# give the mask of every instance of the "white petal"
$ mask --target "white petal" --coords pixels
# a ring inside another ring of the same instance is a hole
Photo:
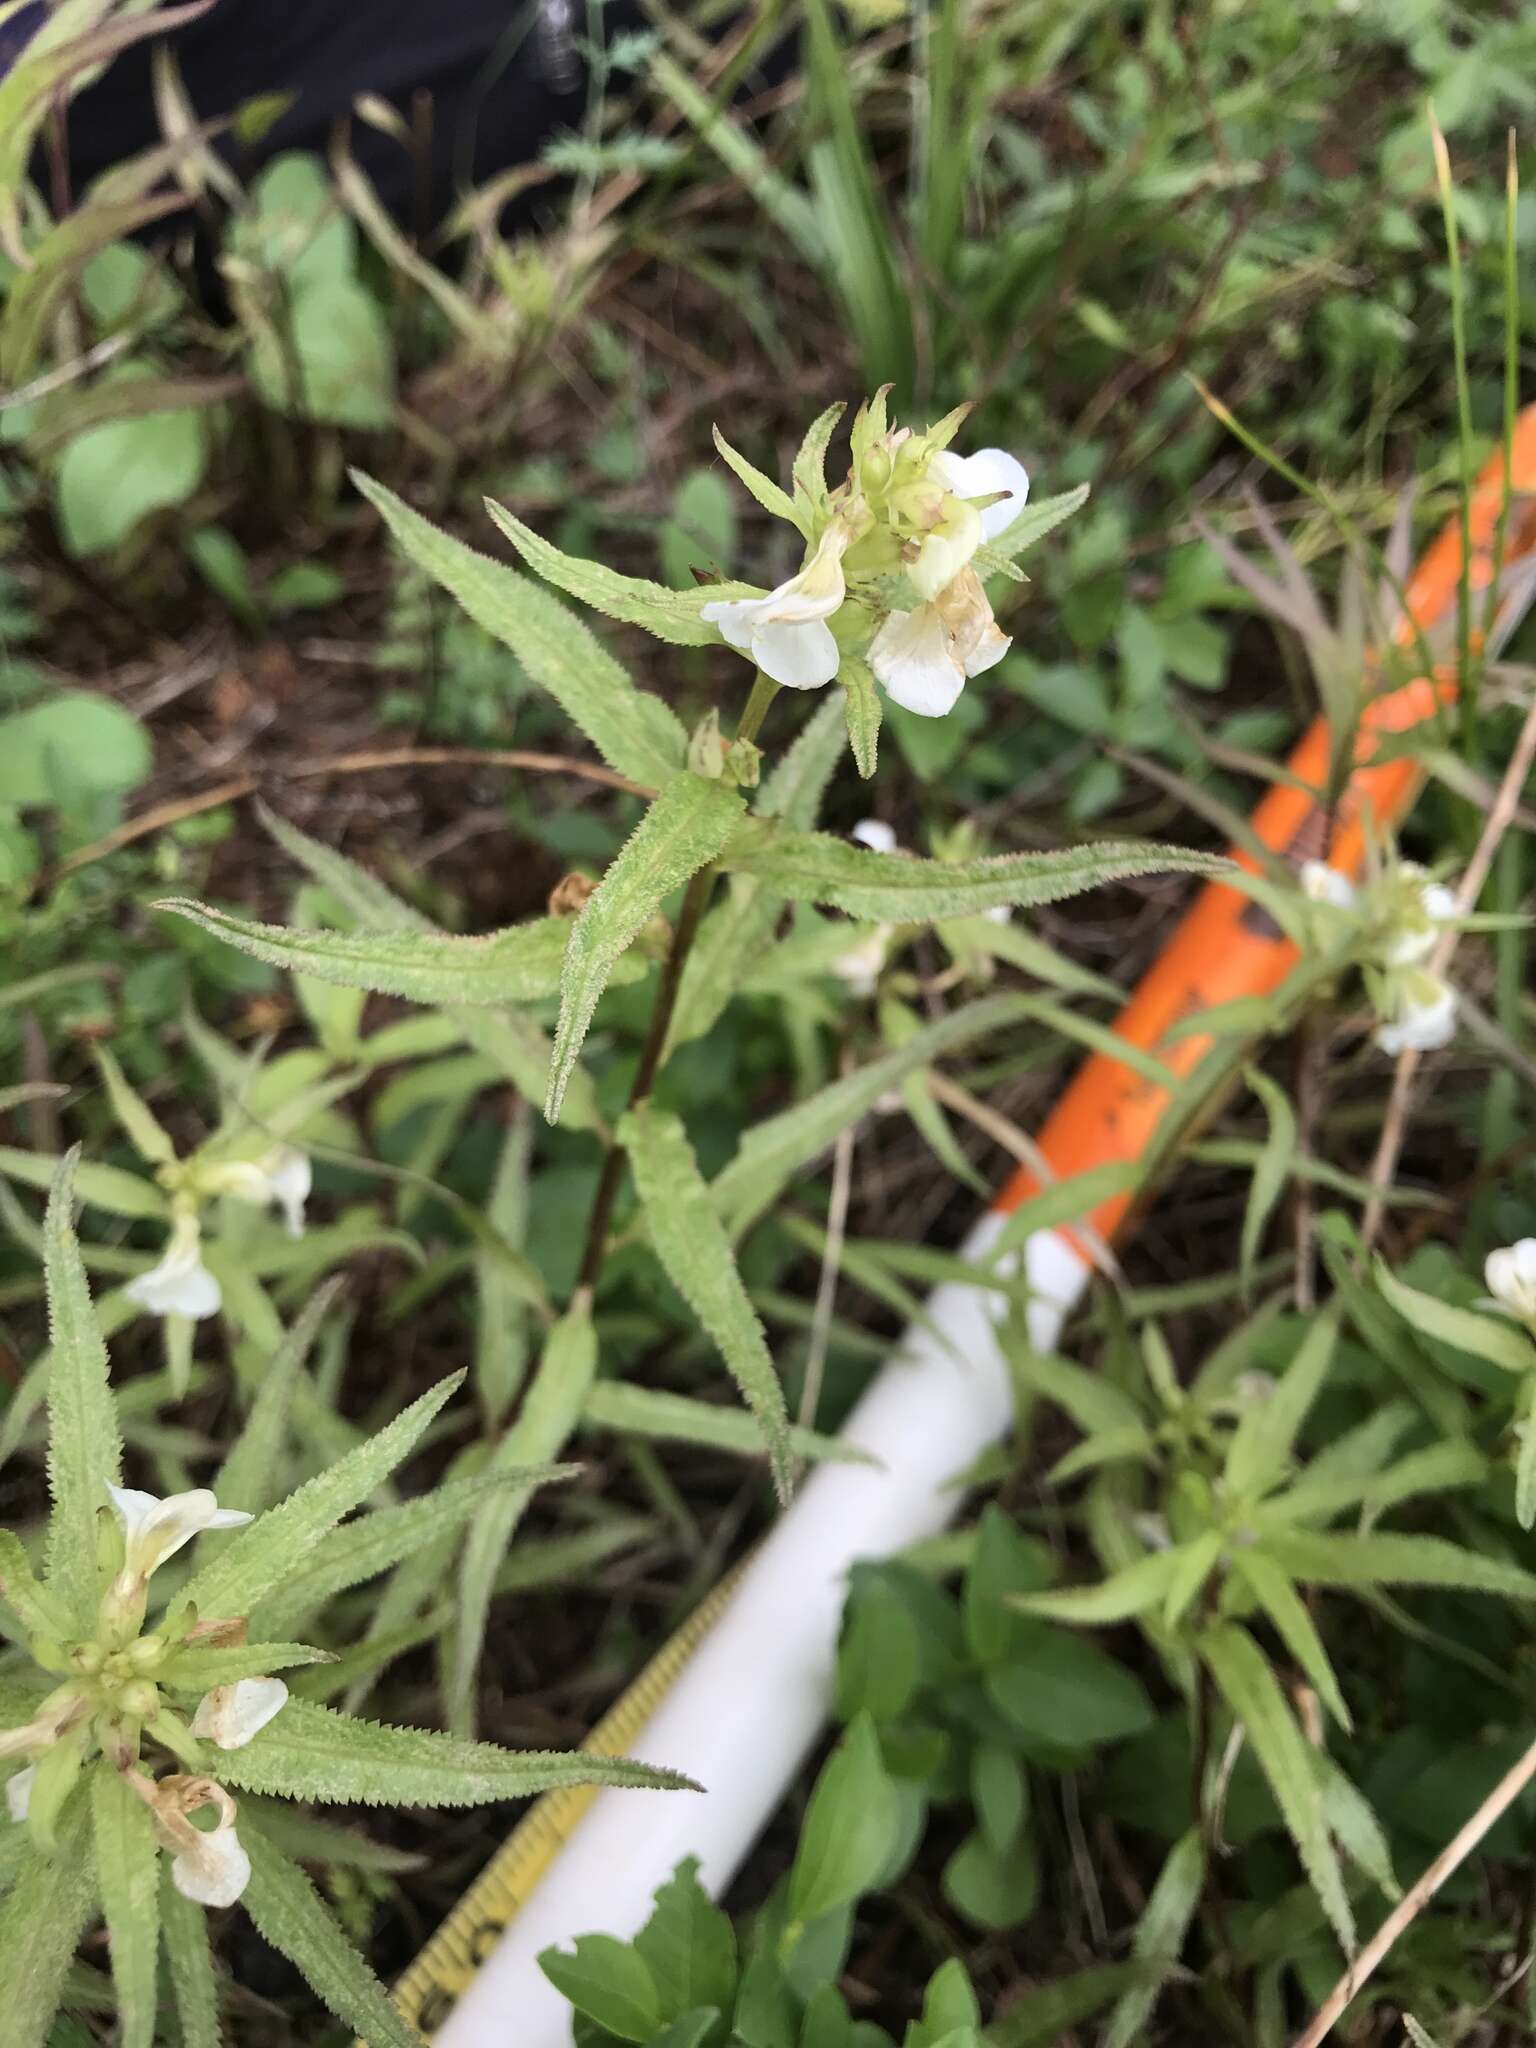
[[[1309,899],[1343,909],[1352,909],[1357,901],[1357,892],[1347,876],[1324,861],[1310,860],[1303,863],[1299,873],[1302,889]]]
[[[1000,925],[1009,923],[1013,915],[1013,907],[1005,904],[993,906],[983,913],[985,920]]]
[[[989,447],[962,458],[947,450],[934,457],[933,464],[946,484],[959,497],[971,499],[1005,490],[1010,496],[981,511],[983,541],[990,541],[1006,530],[1024,508],[1029,492],[1029,476],[1023,465],[1009,451]]]
[[[306,1153],[292,1147],[281,1147],[267,1166],[267,1175],[270,1197],[283,1212],[288,1234],[296,1239],[303,1235],[305,1204],[310,1193],[313,1179],[311,1163]]]
[[[218,1280],[203,1264],[195,1235],[188,1243],[173,1244],[158,1264],[129,1282],[124,1291],[129,1298],[152,1313],[164,1316],[175,1313],[199,1320],[217,1313],[221,1303],[221,1290]]]
[[[759,668],[775,682],[797,689],[819,688],[833,680],[840,664],[840,651],[834,635],[822,619],[814,619],[802,622],[757,624],[751,638],[751,653]]]
[[[885,964],[889,945],[890,927],[880,924],[865,938],[832,961],[832,971],[856,996],[867,997],[873,993]]]
[[[1536,1320],[1536,1238],[1527,1237],[1489,1254],[1485,1264],[1485,1282],[1497,1303],[1519,1317]]]
[[[1458,904],[1455,892],[1444,884],[1432,883],[1424,888],[1421,898],[1421,905],[1425,916],[1435,923],[1442,924],[1453,921],[1458,916]]]
[[[876,678],[894,702],[921,716],[942,716],[950,710],[964,687],[964,671],[950,650],[949,635],[936,608],[926,604],[911,612],[892,612],[885,620],[870,647],[869,661]]]
[[[1375,1035],[1377,1045],[1385,1052],[1396,1055],[1406,1050],[1429,1051],[1442,1048],[1454,1038],[1456,1027],[1456,994],[1448,984],[1434,983],[1429,976],[1419,976],[1418,981],[1429,986],[1399,999],[1393,1017],[1379,1027]]]
[[[147,1576],[204,1529],[240,1527],[254,1518],[246,1512],[218,1508],[214,1494],[209,1489],[195,1489],[161,1499],[152,1495],[108,1485],[107,1491],[124,1527],[126,1571]]]
[[[1004,635],[994,622],[984,632],[978,644],[964,657],[963,665],[967,678],[974,678],[986,672],[1002,660],[1012,645],[1012,636]]]
[[[896,833],[890,825],[883,821],[875,819],[864,819],[855,824],[850,835],[854,840],[877,852],[888,853],[895,851],[898,844]]]
[[[841,562],[849,544],[848,531],[839,523],[827,528],[813,554],[798,573],[769,593],[757,606],[758,626],[770,623],[796,624],[825,619],[837,610],[847,594]]]
[[[699,616],[704,622],[715,624],[728,644],[750,653],[753,627],[761,600],[754,600],[715,601],[701,607]]]
[[[290,1696],[286,1684],[275,1676],[241,1680],[215,1688],[201,1699],[191,1724],[192,1734],[225,1750],[242,1748],[281,1711]]]
[[[11,1777],[7,1782],[5,1788],[6,1801],[10,1819],[18,1823],[25,1821],[28,1816],[31,1794],[36,1775],[36,1765],[28,1765]]]
[[[913,587],[926,602],[935,599],[970,562],[982,541],[983,523],[979,514],[963,502],[957,504],[952,516],[923,537],[916,560],[909,567],[908,574]]]
[[[183,1851],[173,1858],[172,1880],[177,1890],[188,1899],[208,1907],[232,1906],[241,1896],[251,1875],[251,1864],[232,1824],[202,1835],[196,1848]]]

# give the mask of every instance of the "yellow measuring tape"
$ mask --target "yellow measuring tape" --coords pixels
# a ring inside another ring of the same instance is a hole
[[[393,1992],[394,2004],[428,2038],[442,2026],[513,1918],[533,1892],[601,1788],[578,1785],[541,1796],[515,1828],[400,1979]],[[726,1605],[743,1568],[739,1564],[721,1580],[652,1659],[590,1734],[582,1749],[602,1757],[626,1754]]]

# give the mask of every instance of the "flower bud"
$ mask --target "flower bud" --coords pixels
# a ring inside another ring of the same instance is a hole
[[[145,1721],[152,1719],[159,1711],[160,1699],[157,1687],[148,1679],[140,1679],[123,1686],[117,1697],[117,1708],[124,1718]]]
[[[148,1674],[158,1670],[165,1661],[168,1645],[165,1638],[157,1633],[140,1637],[128,1646],[126,1654],[130,1669],[138,1674]]]

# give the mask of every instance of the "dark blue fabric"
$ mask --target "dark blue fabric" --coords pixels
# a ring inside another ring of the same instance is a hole
[[[29,0],[16,13],[0,21],[0,77],[4,76],[12,67],[25,45],[44,21],[46,10],[43,0]]]

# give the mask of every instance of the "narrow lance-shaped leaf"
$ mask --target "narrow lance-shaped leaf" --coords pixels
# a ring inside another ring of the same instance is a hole
[[[486,511],[529,566],[553,584],[610,617],[638,625],[661,640],[678,645],[699,646],[719,643],[718,628],[700,618],[701,607],[712,602],[761,596],[758,586],[736,582],[713,583],[683,591],[619,573],[596,561],[564,554],[496,501],[486,499]]]
[[[1297,1147],[1297,1124],[1294,1110],[1283,1089],[1261,1070],[1251,1069],[1247,1079],[1267,1114],[1268,1134],[1254,1167],[1242,1226],[1240,1268],[1246,1288],[1251,1286],[1253,1273],[1266,1224],[1281,1193]]]
[[[476,623],[512,649],[529,673],[553,698],[615,770],[648,784],[661,784],[683,764],[687,738],[678,720],[660,699],[642,692],[584,624],[545,589],[433,526],[381,485],[356,470],[352,480],[382,514],[404,553],[451,593]],[[700,627],[700,639],[715,637],[712,628]]]
[[[743,1286],[732,1250],[680,1120],[646,1105],[629,1111],[619,1126],[619,1139],[629,1155],[650,1238],[661,1264],[715,1343],[764,1432],[779,1495],[787,1500],[790,1486],[788,1423],[782,1387],[761,1325]]]
[[[347,909],[358,923],[378,930],[435,932],[430,920],[397,897],[365,869],[262,807],[262,822],[279,844]],[[531,1018],[521,1013],[454,1007],[445,1012],[465,1039],[496,1066],[526,1100],[542,1100],[547,1083],[550,1048],[545,1034]],[[576,1073],[568,1087],[565,1122],[588,1127],[596,1121],[595,1092],[588,1076]]]
[[[348,1716],[295,1697],[245,1746],[220,1757],[219,1777],[238,1789],[305,1800],[453,1808],[520,1798],[567,1786],[608,1785],[657,1790],[691,1788],[685,1776],[619,1758],[601,1757],[584,1752],[517,1752],[429,1730],[391,1726]]]
[[[246,1615],[304,1559],[341,1518],[366,1499],[407,1456],[432,1419],[464,1379],[462,1371],[440,1382],[377,1433],[305,1484],[237,1535],[225,1553],[197,1571],[184,1593],[204,1617]]]
[[[140,1095],[132,1088],[117,1061],[105,1045],[96,1045],[93,1052],[117,1120],[143,1158],[155,1164],[165,1164],[176,1156],[170,1139]]]
[[[75,1798],[60,1829],[58,1851],[48,1857],[24,1840],[11,1888],[0,1902],[0,2001],[6,2048],[45,2048],[77,1943],[94,1901],[87,1850],[88,1802],[83,1796]]]
[[[605,1378],[592,1385],[584,1405],[583,1422],[656,1441],[693,1443],[748,1456],[764,1456],[767,1448],[761,1428],[751,1415],[735,1407]],[[812,1461],[879,1462],[840,1436],[831,1436],[806,1428],[791,1428],[788,1441],[795,1456]]]
[[[866,780],[872,778],[877,767],[878,741],[882,715],[880,699],[872,672],[867,663],[855,657],[845,655],[837,675],[845,694],[844,708],[849,741],[859,775]]]
[[[596,1373],[598,1349],[588,1298],[580,1294],[550,1331],[519,1414],[494,1451],[488,1476],[495,1479],[559,1454],[572,1435]],[[510,1482],[478,1508],[466,1542],[459,1572],[459,1603],[449,1652],[447,1686],[449,1723],[457,1734],[472,1735],[475,1721],[475,1682],[495,1580],[532,1489]]]
[[[613,965],[670,893],[716,857],[745,808],[741,797],[732,787],[688,772],[674,777],[664,788],[610,866],[570,930],[561,981],[561,1004],[545,1112],[551,1122],[558,1120],[567,1083],[600,996],[612,976]]]
[[[1516,1599],[1536,1599],[1536,1576],[1498,1557],[1484,1555],[1431,1535],[1382,1531],[1364,1534],[1336,1531],[1323,1532],[1267,1526],[1263,1538],[1264,1548],[1280,1567],[1301,1583],[1357,1588],[1388,1584],[1452,1587]]]
[[[213,1488],[222,1506],[257,1514],[273,1501],[295,1387],[312,1344],[344,1282],[339,1274],[317,1289],[262,1370],[259,1387],[242,1430],[228,1451]]]
[[[799,527],[800,515],[791,497],[775,482],[734,449],[715,424],[712,429],[715,446],[728,466],[760,505],[772,516]]]
[[[153,2048],[157,2007],[156,1986],[159,1945],[159,1850],[148,1809],[132,1792],[121,1774],[102,1759],[91,1773],[91,1801],[98,1878],[101,1887],[119,2015],[120,2048]]]
[[[76,1162],[72,1175],[72,1193],[76,1200],[114,1215],[135,1219],[161,1219],[167,1215],[167,1200],[159,1186],[137,1174],[99,1162]],[[40,1189],[52,1188],[62,1163],[58,1157],[27,1152],[19,1148],[0,1145],[0,1175]]]
[[[571,923],[563,917],[545,917],[486,936],[461,936],[441,933],[311,930],[262,923],[186,899],[162,899],[152,907],[181,916],[252,957],[279,968],[350,988],[372,990],[428,1005],[499,1006],[537,1002],[557,993]],[[635,979],[645,970],[637,961],[624,978]]]
[[[265,1940],[291,1961],[325,2005],[348,2024],[369,2048],[426,2048],[421,2035],[399,2012],[382,1985],[332,1915],[304,1872],[258,1830],[247,1823],[242,1838],[253,1867],[241,1904]]]
[[[176,1890],[172,1877],[172,1863],[168,1857],[163,1864],[161,1883],[162,1930],[183,2048],[223,2048],[218,2012],[218,1985],[214,1972],[205,1910]]]
[[[1224,1470],[1224,1484],[1231,1495],[1241,1499],[1267,1490],[1284,1474],[1300,1430],[1323,1383],[1332,1359],[1338,1332],[1338,1313],[1329,1310],[1312,1320],[1295,1357],[1267,1399],[1246,1408],[1230,1443]]]
[[[62,1637],[69,1633],[69,1620],[58,1595],[38,1582],[19,1538],[10,1530],[0,1529],[0,1600],[9,1608],[25,1632]]]
[[[63,1162],[53,1183],[45,1224],[45,1266],[52,1359],[48,1382],[49,1437],[48,1472],[53,1505],[48,1527],[47,1576],[50,1589],[86,1631],[94,1617],[97,1589],[97,1511],[106,1505],[106,1485],[121,1481],[121,1441],[108,1378],[107,1352],[95,1316],[71,1218],[75,1154]]]
[[[879,852],[823,834],[767,831],[756,821],[728,847],[723,864],[732,871],[755,875],[789,898],[833,906],[864,920],[922,922],[982,913],[996,908],[1053,902],[1111,882],[1151,874],[1188,873],[1209,876],[1224,872],[1231,864],[1217,857],[1183,848],[1108,842],[1047,853],[1021,853],[950,862]]]
[[[1311,1617],[1293,1582],[1261,1547],[1235,1548],[1232,1557],[1233,1569],[1246,1584],[1329,1711],[1347,1732],[1352,1726],[1351,1717],[1325,1649]]]
[[[1176,1968],[1203,1889],[1206,1857],[1198,1828],[1191,1828],[1171,1849],[1138,1922],[1132,1941],[1133,1958],[1153,1973],[1127,1990],[1117,2003],[1105,2035],[1104,2048],[1129,2048],[1141,2039],[1163,1984]]]
[[[1382,1261],[1376,1261],[1375,1277],[1381,1292],[1411,1328],[1511,1372],[1523,1374],[1536,1370],[1536,1346],[1526,1332],[1494,1315],[1486,1315],[1453,1306],[1399,1280]]]
[[[1271,1668],[1251,1636],[1235,1625],[1219,1625],[1204,1631],[1197,1645],[1229,1707],[1243,1726],[1301,1858],[1304,1869],[1346,1954],[1354,1950],[1354,1923],[1337,1858],[1328,1830],[1307,1743]]]

